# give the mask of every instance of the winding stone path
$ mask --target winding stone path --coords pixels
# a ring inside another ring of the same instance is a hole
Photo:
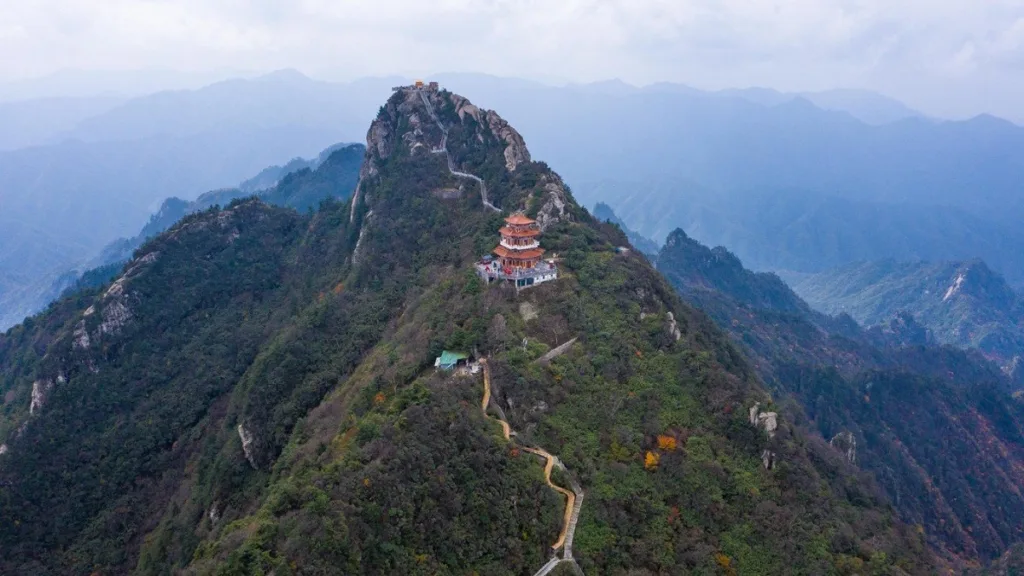
[[[558,539],[551,547],[555,554],[534,576],[547,576],[560,562],[571,562],[577,574],[582,574],[582,570],[572,556],[572,544],[584,496],[582,489],[572,477],[560,459],[541,448],[522,446],[523,450],[542,457],[546,461],[544,471],[545,480],[548,486],[566,497],[566,503],[563,520],[563,526]],[[510,441],[514,433],[505,418],[492,418],[487,412],[491,397],[490,369],[486,359],[481,359],[484,378],[484,391],[481,407],[484,416],[497,421],[501,424],[505,439]],[[556,466],[568,474],[572,485],[572,491],[554,484],[551,478],[551,473]],[[562,559],[556,555],[559,549],[563,551]]]
[[[479,184],[482,202],[484,206],[496,212],[501,210],[489,202],[487,195],[487,190],[485,182],[478,176],[468,173],[456,170],[452,156],[447,148],[447,143],[448,131],[436,114],[425,91],[419,89],[418,91],[429,115],[441,131],[443,135],[440,147],[431,150],[431,152],[436,154],[445,153],[449,171],[454,176],[473,180]]]

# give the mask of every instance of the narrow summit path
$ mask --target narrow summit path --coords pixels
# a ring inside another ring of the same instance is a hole
[[[456,170],[452,156],[447,148],[448,131],[436,114],[426,94],[423,90],[418,90],[421,98],[431,118],[441,131],[443,135],[441,144],[439,148],[433,149],[430,151],[436,154],[445,153],[449,171],[454,176],[473,180],[479,184],[482,202],[484,206],[496,212],[501,210],[489,202],[487,195],[487,188],[485,182],[478,176],[468,173]]]
[[[572,491],[554,484],[551,478],[552,471],[556,466],[564,471],[568,472],[565,467],[559,459],[542,448],[522,446],[524,451],[540,456],[546,460],[544,471],[545,481],[549,487],[566,497],[563,521],[563,527],[557,540],[551,547],[555,554],[534,576],[547,576],[559,563],[568,562],[573,563],[575,571],[579,574],[583,574],[582,570],[576,562],[572,555],[572,542],[582,503],[583,492],[580,486],[573,480]],[[515,433],[504,418],[495,418],[486,413],[491,399],[491,382],[489,365],[486,359],[481,359],[484,378],[484,391],[481,407],[484,416],[497,421],[501,424],[505,439],[511,441]],[[563,552],[563,556],[559,558],[556,553],[560,548]]]

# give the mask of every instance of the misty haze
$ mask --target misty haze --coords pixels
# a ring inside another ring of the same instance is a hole
[[[1024,572],[1024,5],[1015,0],[914,2],[646,0],[297,2],[29,0],[0,10],[0,331],[0,574],[369,574],[594,575],[717,574],[911,574],[1010,575]]]

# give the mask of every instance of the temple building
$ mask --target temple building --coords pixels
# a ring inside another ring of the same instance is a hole
[[[514,282],[517,288],[524,288],[548,281],[557,279],[558,271],[553,261],[542,260],[545,251],[539,244],[540,229],[537,222],[520,213],[516,213],[505,219],[505,225],[499,231],[501,239],[493,251],[494,256],[485,256],[476,266],[481,277],[489,281],[502,280]]]

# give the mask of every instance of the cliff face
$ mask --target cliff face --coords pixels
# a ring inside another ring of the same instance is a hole
[[[0,392],[4,392],[0,491],[0,516],[22,522],[0,524],[0,571],[192,573],[532,574],[547,561],[563,527],[566,499],[547,484],[540,447],[559,458],[548,481],[584,492],[572,543],[563,545],[587,573],[747,571],[829,573],[860,564],[884,571],[930,574],[933,560],[916,533],[893,521],[884,502],[835,449],[802,433],[773,403],[750,366],[711,321],[682,302],[644,258],[615,248],[629,243],[617,228],[592,220],[548,166],[531,160],[520,136],[497,116],[449,93],[402,89],[390,98],[371,127],[356,197],[306,217],[251,201],[193,215],[147,244],[139,255],[158,254],[120,284],[63,301],[39,319],[0,338]],[[471,265],[495,244],[503,216],[521,209],[544,225],[541,245],[560,258],[560,279],[522,292],[480,282]],[[469,350],[488,360],[492,398],[481,410],[483,383],[478,377],[434,371],[434,358],[443,350]],[[40,413],[26,420],[32,384],[52,366],[67,369],[67,383],[53,387]],[[131,317],[110,333],[97,330],[109,299],[121,298]],[[513,443],[486,413],[504,418],[517,433]],[[84,318],[88,346],[75,348],[77,326]]]

